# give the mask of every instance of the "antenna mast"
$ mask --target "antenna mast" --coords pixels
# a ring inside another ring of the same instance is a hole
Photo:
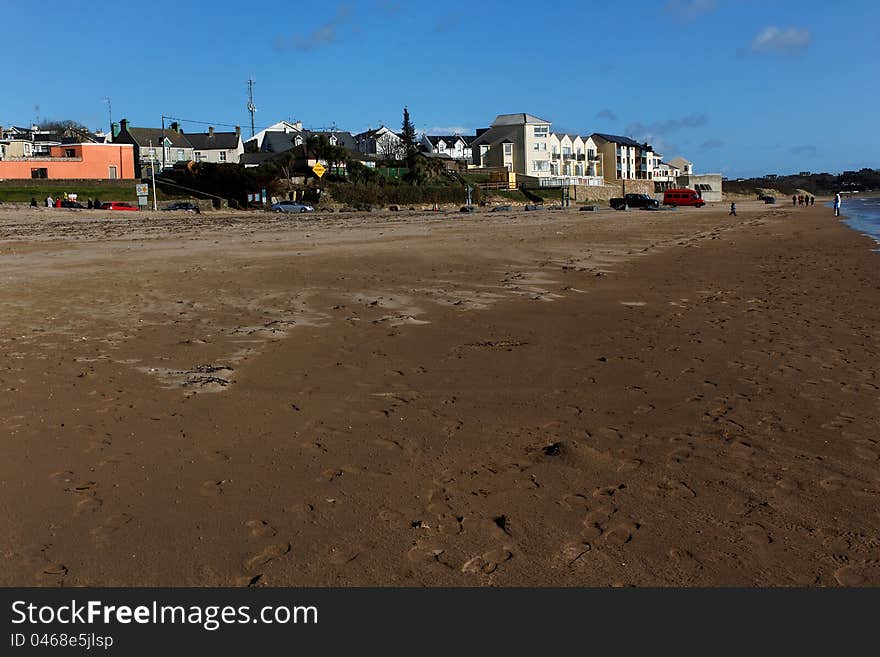
[[[250,114],[251,122],[251,137],[253,138],[255,134],[255,128],[254,115],[257,109],[253,101],[253,89],[254,81],[252,78],[248,80],[248,101],[247,108]]]

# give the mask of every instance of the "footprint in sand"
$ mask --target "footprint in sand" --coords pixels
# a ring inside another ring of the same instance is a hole
[[[203,482],[200,489],[200,494],[204,496],[217,496],[222,495],[225,491],[225,487],[232,481],[227,479],[220,480],[211,480]]]
[[[444,545],[437,541],[428,541],[424,542],[420,541],[406,553],[407,560],[417,565],[424,567],[430,567],[439,566],[446,570],[454,569],[454,566],[446,561],[446,550]]]
[[[757,546],[766,546],[773,542],[773,539],[763,526],[756,524],[749,524],[741,528],[741,532],[747,540]]]
[[[671,479],[665,479],[656,484],[655,489],[660,496],[667,497],[671,497],[681,499],[692,499],[696,497],[694,490],[683,481]]]
[[[101,522],[101,524],[91,530],[90,533],[95,544],[100,547],[105,545],[110,542],[114,534],[133,521],[133,516],[127,513],[120,513],[108,517]]]
[[[252,571],[265,565],[272,561],[282,557],[290,553],[292,548],[291,543],[279,543],[268,546],[258,553],[248,558],[244,563],[244,567],[246,571]]]
[[[250,536],[254,538],[271,538],[277,535],[277,530],[264,520],[253,519],[248,521],[244,524],[249,530]]]
[[[576,540],[565,544],[562,548],[560,554],[560,558],[569,566],[574,566],[583,559],[591,551],[592,547],[589,542],[581,541]]]
[[[606,543],[617,546],[621,546],[633,540],[634,536],[641,526],[639,523],[628,521],[622,521],[610,526],[604,536]]]
[[[69,570],[67,566],[59,562],[51,562],[44,565],[35,575],[35,579],[43,586],[63,586],[66,578],[69,574]]]
[[[481,555],[476,556],[468,560],[461,568],[461,573],[469,573],[489,575],[495,572],[501,564],[505,563],[513,558],[513,554],[507,547],[501,547],[489,551]]]
[[[858,569],[850,565],[848,565],[837,569],[833,573],[835,580],[842,586],[851,587],[862,586],[866,583],[866,579],[858,570]]]
[[[365,551],[363,547],[355,544],[355,545],[340,546],[330,548],[328,552],[328,560],[331,564],[338,565],[342,565],[350,563],[355,560]]]

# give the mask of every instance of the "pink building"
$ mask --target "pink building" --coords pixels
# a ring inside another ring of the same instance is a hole
[[[135,179],[134,147],[129,144],[74,143],[65,145],[51,146],[50,157],[15,157],[0,160],[0,179],[75,179],[80,180]]]

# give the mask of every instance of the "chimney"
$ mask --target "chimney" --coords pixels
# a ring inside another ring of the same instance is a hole
[[[180,125],[177,121],[173,121],[170,125],[171,130],[176,131],[174,132],[179,132]]]
[[[120,132],[120,124],[116,122],[114,122],[111,126],[111,141],[118,137]]]
[[[241,127],[239,126],[235,126],[235,133],[239,138],[241,134]]]
[[[208,134],[209,139],[213,139],[214,137],[214,127],[209,125]]]
[[[120,132],[127,132],[128,126],[128,120],[123,118],[120,122]]]

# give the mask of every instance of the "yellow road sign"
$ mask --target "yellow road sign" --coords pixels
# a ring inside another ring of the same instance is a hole
[[[315,174],[320,178],[323,176],[327,169],[320,163],[316,163],[312,169]]]

